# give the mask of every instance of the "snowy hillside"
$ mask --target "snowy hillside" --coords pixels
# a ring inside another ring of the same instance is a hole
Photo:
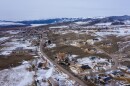
[[[110,22],[106,22],[108,23],[98,23],[94,25],[103,25],[107,26],[113,24]]]
[[[4,26],[13,25],[24,25],[26,24],[12,22],[4,22],[0,21],[0,26]]]
[[[28,63],[27,65],[23,65],[16,67],[12,69],[7,69],[0,71],[0,77],[1,75],[0,82],[0,86],[28,86],[32,84],[33,80],[33,78],[34,72],[30,72],[26,70],[29,66]]]
[[[126,24],[130,24],[130,16],[124,15],[126,16],[116,16],[102,17],[87,18],[60,18],[46,19],[34,20],[20,21],[11,22],[10,20],[10,22],[6,21],[0,21],[0,26],[16,26],[14,25],[19,26],[17,25],[22,26],[37,26],[49,24],[65,23],[74,23],[80,25],[112,25],[110,24],[115,25]]]
[[[125,24],[129,25],[130,24],[130,20],[128,20],[124,21]]]

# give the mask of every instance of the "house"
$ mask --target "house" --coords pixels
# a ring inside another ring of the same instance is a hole
[[[52,41],[50,40],[46,40],[46,41],[43,45],[44,47],[48,47],[47,46],[52,44]]]
[[[100,75],[98,76],[98,80],[99,80],[101,84],[106,84],[110,82],[113,78],[112,76],[106,75],[102,74],[104,75]]]
[[[49,40],[47,42],[49,46],[52,42],[50,41],[52,40]]]
[[[32,43],[32,45],[36,46],[39,45],[39,41],[41,40],[33,40]]]
[[[89,39],[86,41],[86,45],[87,44],[93,45],[94,44],[94,40],[93,39]]]
[[[62,52],[59,52],[57,55],[57,61],[65,61],[66,57],[66,54]]]
[[[98,38],[94,38],[93,41],[99,41],[99,39]]]
[[[59,86],[66,86],[66,80],[64,79],[59,79],[58,83],[59,81]]]
[[[69,66],[71,71],[75,74],[78,74],[82,72],[81,69],[82,68],[76,65],[71,65]]]
[[[87,52],[91,54],[93,54],[97,52],[97,49],[95,48],[88,48],[84,50],[86,51],[84,52]]]
[[[83,70],[90,69],[92,68],[88,65],[82,65],[81,67]]]
[[[72,44],[70,45],[77,47],[81,47],[81,44],[75,41],[74,41],[70,43]]]
[[[103,81],[107,83],[108,81],[112,80],[112,76],[111,78],[110,76],[103,79]]]
[[[45,62],[41,62],[38,64],[38,68],[46,68],[48,63],[46,59]]]
[[[112,43],[110,42],[106,42],[101,45],[103,47],[107,47],[108,48],[112,46]]]
[[[89,58],[91,59],[89,60],[94,60],[98,58],[94,56],[93,56]]]

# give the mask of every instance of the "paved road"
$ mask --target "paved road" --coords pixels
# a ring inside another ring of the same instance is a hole
[[[73,75],[68,71],[62,67],[53,60],[48,57],[43,51],[42,49],[43,49],[42,45],[43,41],[43,39],[40,43],[40,48],[41,54],[47,58],[47,59],[53,63],[53,65],[54,65],[60,70],[66,74],[71,78],[72,78],[82,86],[89,86],[91,85],[89,84],[84,82],[78,78]],[[90,86],[96,86],[94,85],[93,85],[91,82],[92,85]]]

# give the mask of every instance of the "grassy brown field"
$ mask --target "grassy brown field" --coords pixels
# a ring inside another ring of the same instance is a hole
[[[130,67],[130,61],[125,61],[120,63],[122,64],[122,65]]]
[[[0,70],[9,68],[10,67],[15,67],[21,64],[22,61],[25,60],[27,61],[33,59],[33,56],[31,55],[11,55],[9,56],[0,56]]]
[[[66,53],[70,53],[74,55],[78,55],[77,59],[78,58],[80,58],[92,56],[98,56],[102,58],[108,58],[106,59],[111,58],[109,56],[103,53],[99,54],[94,53],[96,54],[91,54],[83,51],[85,50],[78,47],[76,47],[69,45],[61,45],[63,46],[54,47],[56,48],[47,49],[43,49],[46,54],[54,60],[55,58],[53,57],[55,57],[57,53],[62,52]],[[86,47],[87,47],[87,46],[86,45]],[[90,46],[89,45],[89,47],[90,47]]]
[[[71,32],[72,33],[62,34],[55,34],[51,32],[48,34],[48,39],[52,40],[54,44],[55,43],[58,44],[62,41],[61,40],[65,42],[67,40],[76,40],[81,39],[85,41],[89,39],[92,39],[96,37],[94,36],[93,36],[85,34],[79,34],[79,35],[75,33]]]
[[[95,45],[99,47],[108,53],[114,53],[118,51],[119,50],[119,46],[118,46],[117,42],[122,42],[122,40],[123,42],[122,37],[118,37],[114,35],[110,35],[112,36],[106,36],[106,39],[103,40],[99,42],[95,43]],[[103,44],[105,44],[107,43],[111,43],[110,47],[105,47],[108,46]],[[101,45],[105,45],[103,46]]]
[[[75,55],[79,55],[81,57],[88,56],[88,53],[84,52],[81,48],[68,45],[62,45],[64,46],[60,46],[50,49],[44,49],[44,52],[50,57],[54,59],[54,57],[57,53],[61,52],[74,54]]]
[[[65,45],[61,44],[63,45],[60,44],[62,38],[62,42],[66,42],[64,41],[69,40],[73,41],[74,40],[79,40],[79,39],[84,41],[84,42],[88,40],[88,39],[92,39],[97,37],[86,34],[81,34],[77,35],[77,33],[73,33],[61,34],[54,34],[53,32],[49,32],[51,33],[48,33],[48,39],[49,39],[54,43],[58,46],[57,47],[49,49],[43,49],[46,54],[53,59],[54,59],[55,55],[60,52],[69,53],[76,55],[78,55],[78,58],[81,58],[91,56],[98,56],[102,58],[108,58],[110,57],[104,54],[93,54],[85,52],[85,49],[94,48],[90,45],[86,44],[87,45],[81,44],[83,46],[77,47],[69,45]],[[65,40],[63,39],[67,39]]]

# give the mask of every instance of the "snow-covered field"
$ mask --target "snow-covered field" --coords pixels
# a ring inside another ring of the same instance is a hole
[[[98,58],[97,57],[93,60],[91,60],[91,57],[87,57],[79,59],[78,58],[78,63],[81,64],[88,64],[94,62],[102,62],[106,61],[106,59]]]
[[[78,21],[80,22],[74,22],[79,25],[84,25],[89,23],[91,21],[86,22],[82,22]]]
[[[8,39],[10,38],[8,37],[2,37],[1,39],[0,37],[0,42],[3,41],[7,40]]]
[[[103,32],[96,32],[97,35],[103,36],[108,35],[112,35],[123,36],[130,35],[130,29],[123,28],[119,28],[119,29],[109,31]]]
[[[54,27],[49,27],[50,29],[59,28],[68,28],[68,26],[52,26]]]
[[[112,24],[112,23],[113,22],[109,22],[105,23],[98,23],[94,25],[100,25],[103,26],[101,25],[108,26]]]
[[[31,24],[31,27],[41,26],[45,25],[49,25],[47,24]]]
[[[51,44],[46,47],[48,48],[52,48],[56,47],[56,44]]]
[[[41,62],[45,62],[44,61],[43,59],[39,59],[37,60],[30,61],[28,62],[29,61],[24,61],[23,64],[17,67],[9,69],[5,69],[0,71],[0,86],[32,86],[33,83],[34,85],[34,81],[38,81],[37,84],[41,86],[49,86],[48,80],[53,81],[58,84],[65,84],[65,86],[74,86],[73,84],[76,82],[70,79],[69,80],[69,76],[63,73],[53,66],[53,64],[51,64],[47,66],[48,68],[49,69],[39,68],[38,69],[38,64]],[[37,69],[36,71],[29,71],[28,69],[32,67],[32,64],[35,64],[35,66]],[[62,81],[65,81],[65,83],[62,83]],[[50,82],[53,84],[55,83]],[[33,76],[36,75],[36,77]],[[37,66],[36,64],[37,62]]]
[[[25,69],[27,68],[31,65],[26,64],[24,65],[22,65],[11,69],[7,69],[0,71],[0,86],[30,86],[28,85],[32,86],[30,85],[32,84],[34,80],[33,79],[34,72],[30,72],[27,70]]]
[[[92,68],[94,68],[97,64],[98,63],[104,63],[104,62],[108,63],[108,66],[106,67],[111,68],[111,63],[108,62],[107,59],[95,57],[94,59],[90,59],[93,57],[84,57],[86,58],[78,59],[77,58],[78,64],[84,65],[88,65]],[[105,67],[105,66],[104,65],[104,67]]]
[[[125,24],[129,25],[130,24],[130,20],[128,20],[124,21]]]
[[[35,47],[32,47],[30,42],[26,40],[25,42],[19,41],[17,40],[19,39],[12,39],[12,41],[11,42],[7,42],[3,45],[7,47],[2,48],[0,54],[1,55],[8,55],[12,53],[12,51],[19,47],[23,47],[23,49],[35,49]]]
[[[8,30],[10,31],[5,31],[8,33],[14,35],[19,33],[21,31],[17,30]]]
[[[19,23],[11,22],[6,22],[2,21],[1,23],[0,21],[0,26],[4,26],[13,25],[25,25],[23,23]]]

